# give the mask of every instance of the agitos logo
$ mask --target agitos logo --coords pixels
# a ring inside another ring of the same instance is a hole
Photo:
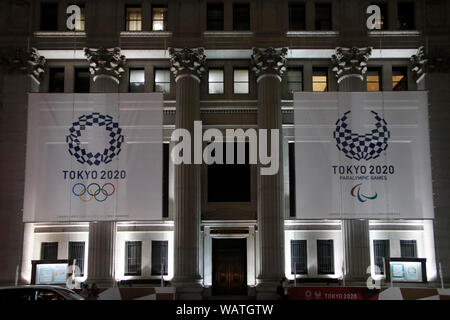
[[[378,195],[375,191],[375,194],[371,196],[366,195],[361,192],[361,187],[362,183],[356,185],[351,189],[350,194],[353,196],[351,197],[355,197],[361,202],[365,202],[368,200],[375,200],[378,196]]]

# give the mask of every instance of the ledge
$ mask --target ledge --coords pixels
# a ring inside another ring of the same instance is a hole
[[[134,38],[165,38],[172,37],[172,32],[166,31],[123,31],[119,33],[121,37]]]
[[[254,35],[255,34],[251,31],[207,31],[203,32],[203,34],[204,37],[253,37]]]
[[[87,35],[85,31],[36,31],[35,33],[34,31],[34,36],[40,38],[38,37],[43,37],[47,38],[52,37],[50,38],[61,37],[70,37],[83,38]]]
[[[286,34],[287,37],[336,37],[340,34],[339,33],[338,31],[287,31]]]
[[[416,37],[421,35],[421,32],[416,30],[371,30],[373,31],[368,31],[368,35],[374,37],[400,37],[398,36],[405,37]]]

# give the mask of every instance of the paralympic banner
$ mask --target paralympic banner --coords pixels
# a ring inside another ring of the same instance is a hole
[[[434,218],[432,198],[430,151],[429,145],[427,92],[366,92],[294,93],[296,208],[296,218],[327,219],[370,218],[374,219],[427,218]]]
[[[159,220],[162,216],[162,94],[156,93],[128,94],[29,94],[25,189],[23,222],[96,221]]]

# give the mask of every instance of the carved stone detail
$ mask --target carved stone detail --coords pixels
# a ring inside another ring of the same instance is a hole
[[[253,53],[251,57],[252,62],[253,66],[252,69],[255,73],[257,77],[257,81],[262,76],[266,74],[275,74],[281,82],[281,77],[286,70],[287,54],[287,48],[271,48],[253,48]]]
[[[101,47],[97,49],[91,48],[84,48],[85,55],[90,64],[90,73],[94,76],[93,79],[95,81],[99,78],[107,78],[112,80],[119,84],[125,70],[124,68],[126,60],[125,56],[121,54],[121,49],[117,47],[113,48],[107,48]]]
[[[364,48],[355,48],[357,47],[347,48],[337,47],[335,50],[335,54],[332,55],[331,60],[332,65],[332,69],[336,74],[338,84],[343,80],[349,77],[356,77],[363,81],[364,79],[363,75],[367,72],[367,62],[371,55],[372,51],[372,47]]]
[[[203,48],[169,48],[170,60],[171,66],[171,70],[175,77],[176,82],[180,76],[185,75],[190,75],[195,77],[199,82],[202,75],[205,70],[205,64],[206,58]]]
[[[410,63],[411,71],[415,73],[416,83],[418,83],[425,77],[426,73],[426,64],[428,60],[426,57],[425,50],[423,46],[422,46],[420,47],[419,47],[416,54],[411,56],[410,61]]]
[[[36,48],[32,48],[28,51],[26,48],[18,48],[2,50],[0,52],[0,64],[4,66],[9,72],[27,72],[30,77],[34,81],[39,85],[41,82],[45,73],[47,63],[45,57],[41,56]]]

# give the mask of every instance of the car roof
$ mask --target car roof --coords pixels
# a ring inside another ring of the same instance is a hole
[[[71,291],[70,289],[59,286],[53,285],[23,285],[19,286],[14,286],[4,287],[0,287],[0,290],[13,289],[45,289],[64,290]]]

